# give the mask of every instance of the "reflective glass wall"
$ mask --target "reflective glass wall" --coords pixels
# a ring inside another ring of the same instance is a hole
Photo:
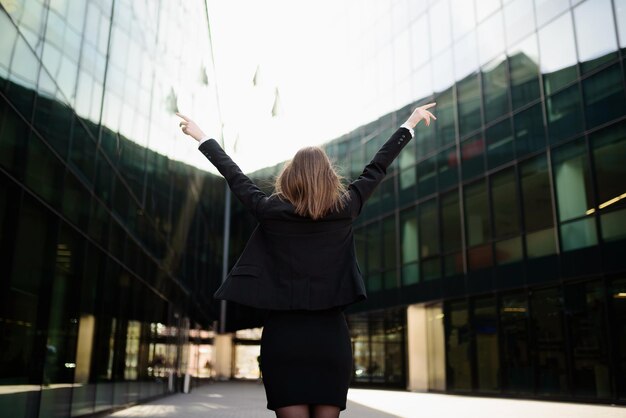
[[[182,374],[190,370],[203,375],[211,342],[210,325],[217,315],[211,297],[221,278],[224,180],[193,167],[206,162],[197,149],[181,146],[181,137],[171,114],[180,106],[191,113],[215,109],[216,97],[205,1],[141,2],[126,0],[84,1],[0,0],[0,238],[2,269],[0,276],[0,415],[13,417],[82,416],[178,390]],[[235,250],[241,245],[235,238]]]
[[[356,70],[377,109],[385,110],[383,116],[324,145],[349,179],[355,179],[383,142],[408,116],[415,106],[434,101],[437,120],[429,127],[419,124],[414,138],[391,167],[355,225],[359,264],[366,277],[369,299],[351,308],[353,313],[431,301],[445,301],[446,310],[447,390],[608,401],[623,399],[624,382],[617,371],[625,354],[619,317],[613,316],[622,297],[619,291],[609,291],[626,271],[626,179],[626,92],[625,88],[626,2],[619,0],[465,0],[399,1],[378,5],[376,17],[370,16],[372,34],[352,34],[374,38],[371,50],[361,51],[364,68]],[[350,3],[354,16],[359,5]],[[592,336],[588,324],[596,323]]]

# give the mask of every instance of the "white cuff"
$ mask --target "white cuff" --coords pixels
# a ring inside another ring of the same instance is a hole
[[[208,136],[206,136],[201,139],[200,140],[198,146],[203,145],[201,144],[208,140],[211,138]]]
[[[406,128],[410,133],[412,138],[414,135],[414,130],[407,121],[400,126]]]

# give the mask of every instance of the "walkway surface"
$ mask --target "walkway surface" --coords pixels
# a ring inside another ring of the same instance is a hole
[[[396,391],[361,389],[350,389],[348,396],[349,401],[346,410],[341,413],[341,418],[386,418],[390,417],[425,418],[551,418],[559,417],[578,418],[626,418],[626,407],[602,406],[582,404],[469,397],[450,395],[415,393]],[[213,383],[196,388],[189,394],[178,394],[116,412],[111,417],[130,417],[225,418],[270,418],[275,417],[274,413],[266,409],[265,392],[261,383],[236,381]]]

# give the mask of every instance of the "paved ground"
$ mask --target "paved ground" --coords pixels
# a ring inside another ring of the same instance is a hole
[[[341,418],[388,418],[392,417],[447,418],[552,418],[556,417],[579,418],[626,418],[626,408],[619,407],[535,401],[527,401],[445,395],[362,389],[350,389],[348,396],[349,401],[346,410],[341,413]],[[139,405],[115,413],[109,416],[120,418],[126,417],[229,418],[271,418],[275,416],[273,412],[266,409],[266,400],[262,384],[251,382],[224,382],[208,384],[195,389],[189,394],[180,394],[169,396],[147,404]]]

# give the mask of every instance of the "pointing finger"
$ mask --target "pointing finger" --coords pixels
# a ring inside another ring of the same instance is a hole
[[[175,114],[183,119],[188,122],[189,120],[190,122],[190,118],[178,112],[175,113]]]

